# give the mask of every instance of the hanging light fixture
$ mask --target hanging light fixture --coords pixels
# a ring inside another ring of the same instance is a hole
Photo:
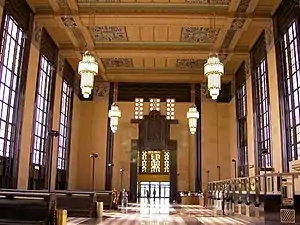
[[[192,87],[191,92],[192,105],[189,107],[189,111],[187,113],[187,118],[189,121],[189,129],[191,134],[195,134],[197,129],[197,121],[199,118],[199,113],[195,104],[195,86],[193,83]]]
[[[218,98],[220,89],[221,89],[221,77],[224,73],[224,66],[223,64],[220,60],[217,54],[210,56],[204,66],[204,73],[205,75],[208,79],[208,89],[213,100],[215,100]]]
[[[112,105],[111,104],[111,109],[109,111],[108,116],[110,119],[110,127],[112,132],[115,134],[118,128],[118,123],[119,119],[121,116],[121,112],[117,104],[116,105],[117,97],[117,84],[115,84],[114,89],[114,101]]]
[[[204,74],[208,79],[208,89],[213,100],[217,99],[219,95],[219,91],[221,90],[221,77],[224,73],[224,66],[222,62],[220,60],[217,53],[210,55],[207,61],[204,65]],[[215,24],[215,20],[214,7],[212,11],[213,13],[213,26],[211,26],[211,17],[210,20],[210,27],[213,28],[212,42],[213,46],[216,39],[216,34],[215,29],[216,31]],[[210,52],[216,52],[213,48]],[[209,8],[210,6],[210,0],[209,2]]]
[[[197,129],[197,121],[199,118],[199,113],[196,106],[193,104],[194,105],[190,106],[189,111],[187,113],[187,117],[189,121],[189,129],[191,134],[195,134]]]
[[[80,86],[82,90],[83,97],[85,98],[89,98],[90,94],[91,95],[94,83],[94,75],[95,77],[98,73],[98,64],[96,61],[95,57],[92,55],[87,51],[83,54],[82,61],[79,62],[78,68],[78,72],[81,76],[81,81]]]

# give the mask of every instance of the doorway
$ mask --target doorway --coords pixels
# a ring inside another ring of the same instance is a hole
[[[146,182],[144,181],[137,184],[137,189],[139,193],[138,193],[141,198],[146,198],[147,196],[147,191],[149,191],[150,197],[154,197],[154,189],[155,191],[155,197],[158,198],[169,198],[170,196],[170,182]]]

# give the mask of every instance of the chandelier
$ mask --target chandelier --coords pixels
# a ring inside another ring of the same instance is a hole
[[[120,117],[121,119],[121,112],[117,104],[116,105],[117,97],[117,92],[118,86],[117,88],[117,83],[115,83],[114,88],[114,97],[113,95],[114,100],[112,106],[111,104],[111,109],[109,111],[108,116],[110,119],[110,128],[113,133],[117,133],[116,132],[118,128],[118,122]]]
[[[195,134],[197,129],[197,121],[199,118],[199,113],[195,104],[195,84],[192,84],[191,87],[191,100],[192,104],[189,109],[187,113],[187,118],[189,121],[189,129],[191,134]]]
[[[94,75],[95,77],[98,73],[98,64],[96,61],[95,57],[92,55],[87,51],[83,54],[82,61],[79,62],[78,68],[78,72],[81,76],[81,81],[80,86],[82,90],[83,97],[85,98],[89,98],[90,94],[91,95],[94,83]]]
[[[118,126],[118,121],[121,116],[121,112],[118,106],[118,105],[115,104],[117,103],[114,103],[111,105],[111,109],[109,111],[109,115],[108,115],[110,119],[110,127],[112,132],[115,133],[116,133]]]
[[[187,113],[187,118],[189,121],[189,129],[191,134],[195,134],[197,129],[197,121],[199,118],[199,113],[196,106],[193,104],[189,109],[189,111]]]
[[[207,75],[208,81],[208,89],[213,100],[215,100],[218,98],[220,89],[221,89],[221,77],[224,73],[224,66],[222,62],[220,60],[217,54],[214,55],[209,57],[207,61],[204,66],[204,73],[206,77]]]

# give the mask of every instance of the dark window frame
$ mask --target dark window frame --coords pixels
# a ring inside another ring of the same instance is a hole
[[[58,147],[57,164],[57,170],[61,170],[68,171],[69,165],[70,146],[71,140],[71,134],[72,112],[73,90],[73,89],[66,79],[63,79],[62,85],[61,98],[60,112],[59,131]],[[62,156],[60,156],[60,149],[63,151]],[[60,166],[59,161],[62,161],[62,166]],[[62,120],[64,120],[64,123],[62,123]],[[62,129],[64,129],[64,132],[62,132]],[[64,86],[66,87],[64,91]],[[64,133],[64,135],[61,134]],[[64,103],[69,103],[67,104]]]
[[[51,94],[53,90],[52,85],[55,70],[54,72],[53,66],[46,56],[40,53],[38,72],[37,82],[36,89],[36,95],[35,93],[36,98],[35,102],[33,124],[32,142],[31,149],[31,158],[30,160],[32,165],[37,166],[47,167],[47,163],[48,139],[47,141],[48,136],[48,132],[52,126],[50,117],[51,99]],[[39,156],[38,161],[39,162],[35,161],[35,153],[38,153]],[[40,86],[41,84],[47,86]],[[39,131],[39,134],[35,133]],[[36,142],[40,142],[36,145]],[[46,80],[44,80],[44,75],[45,77]],[[40,141],[37,140],[40,139]]]
[[[22,46],[21,51],[17,52],[14,52],[13,57],[15,61],[17,57],[19,62],[14,62],[19,65],[18,71],[13,71],[18,75],[15,89],[14,106],[13,118],[12,119],[13,127],[11,137],[14,141],[14,145],[10,147],[10,151],[13,157],[1,157],[1,165],[3,172],[0,183],[0,188],[17,188],[17,183],[19,162],[20,144],[22,128],[24,106],[26,85],[28,67],[30,50],[31,37],[33,25],[33,13],[25,0],[6,0],[5,3],[2,16],[2,20],[0,33],[1,45],[1,52],[3,51],[4,43],[4,39],[8,38],[6,26],[9,19],[11,20],[16,24],[17,30],[22,30],[23,36],[20,41]],[[4,54],[1,53],[0,71],[1,78],[4,70],[3,65],[3,60]],[[6,136],[9,132],[5,131]],[[9,48],[11,49],[11,44],[9,44]]]
[[[246,81],[245,62],[243,62],[237,71],[235,75],[235,79],[236,85],[235,83],[236,95],[236,110],[237,132],[237,137],[238,159],[238,176],[247,176],[249,173],[249,168],[248,163],[249,165],[248,156],[248,149],[247,126],[247,96]]]
[[[281,125],[282,147],[282,165],[284,173],[289,171],[289,162],[292,158],[292,150],[291,146],[296,144],[296,138],[295,131],[293,131],[293,138],[289,132],[290,128],[290,120],[287,112],[292,108],[295,108],[293,102],[288,103],[288,97],[289,93],[287,93],[288,90],[287,73],[291,72],[290,68],[287,68],[287,63],[284,44],[284,36],[287,32],[292,23],[295,22],[296,28],[297,33],[298,31],[298,37],[296,38],[298,46],[298,61],[300,52],[299,48],[300,44],[299,30],[300,22],[300,14],[299,5],[295,1],[283,0],[282,1],[276,12],[273,17],[275,40],[276,51],[277,75],[278,81],[279,99],[280,113]],[[295,114],[296,113],[292,112],[292,123],[295,124]],[[290,50],[288,46],[288,54],[290,57]],[[297,151],[294,149],[294,153]]]
[[[251,51],[251,61],[252,83],[253,103],[254,123],[255,133],[255,152],[256,174],[264,168],[272,168],[272,152],[271,145],[270,108],[269,85],[268,73],[267,56],[265,40],[265,33],[263,32],[255,44]],[[267,150],[266,154],[261,153],[265,150]]]
[[[47,107],[47,117],[45,117],[46,121],[43,122],[45,128],[43,139],[46,141],[43,143],[45,152],[44,159],[44,163],[35,164],[33,160],[34,154],[35,136],[32,134],[31,143],[29,175],[28,189],[42,189],[49,188],[49,183],[50,167],[49,163],[50,151],[52,146],[51,142],[49,138],[48,132],[52,130],[53,124],[53,114],[55,91],[56,75],[56,70],[58,58],[58,49],[56,45],[45,29],[43,29],[42,32],[39,60],[36,85],[35,98],[33,126],[32,133],[34,133],[36,128],[37,115],[38,111],[37,110],[39,103],[39,81],[40,83],[42,73],[41,68],[43,60],[47,61],[50,69],[51,78],[48,84],[48,93],[44,92],[47,90],[41,90],[48,95],[47,100],[49,100],[49,104]]]

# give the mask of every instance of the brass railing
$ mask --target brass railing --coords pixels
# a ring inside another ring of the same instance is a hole
[[[281,195],[281,201],[282,205],[294,205],[294,196],[297,191],[300,190],[300,177],[298,182],[298,177],[300,173],[267,173],[267,174],[248,177],[242,177],[224,180],[214,181],[207,183],[207,194],[208,198],[213,199],[220,199],[225,197],[233,202],[249,204],[254,203],[255,205],[259,205],[263,202],[261,196],[269,194],[274,194]],[[253,194],[254,196],[254,202],[253,199]]]

